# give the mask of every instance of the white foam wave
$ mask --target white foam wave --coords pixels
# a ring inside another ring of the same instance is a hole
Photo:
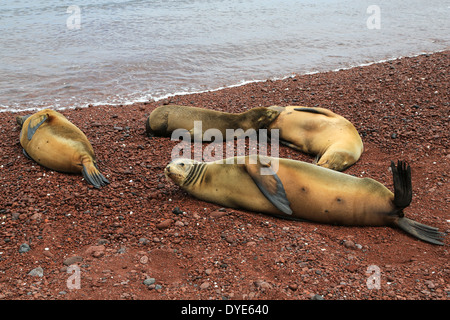
[[[276,81],[303,75],[310,75],[319,73],[336,72],[343,70],[349,70],[358,67],[363,67],[385,62],[394,61],[399,59],[416,57],[422,55],[437,53],[446,51],[447,49],[428,52],[424,51],[406,56],[397,56],[385,59],[354,65],[350,65],[347,67],[341,67],[329,70],[314,70],[306,72],[300,74],[292,73],[288,75],[280,77],[274,77],[266,79],[262,79],[242,80],[237,83],[211,89],[186,91],[179,91],[156,96],[149,94],[145,94],[137,98],[129,99],[115,99],[112,101],[87,102],[79,105],[65,106],[63,107],[58,104],[54,104],[34,106],[24,108],[19,106],[15,107],[11,106],[0,105],[0,113],[5,112],[10,112],[15,113],[29,111],[36,111],[48,108],[56,110],[62,110],[80,108],[84,108],[92,106],[99,106],[103,105],[114,106],[123,106],[152,101],[155,102],[179,96],[198,94],[209,92],[214,92],[229,88],[240,87],[252,83],[256,83],[268,81]]]

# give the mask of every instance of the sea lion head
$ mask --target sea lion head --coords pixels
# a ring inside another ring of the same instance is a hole
[[[337,152],[327,152],[317,161],[317,165],[330,169],[337,171],[343,171],[355,162],[355,158],[351,153],[343,151],[344,152],[335,151]]]
[[[166,177],[172,181],[177,185],[182,186],[193,169],[195,164],[199,163],[198,161],[186,158],[179,158],[172,161],[168,164],[164,170]]]
[[[277,118],[280,113],[280,111],[263,107],[257,107],[249,110],[250,119],[251,123],[255,123],[257,128],[261,129],[266,128]]]

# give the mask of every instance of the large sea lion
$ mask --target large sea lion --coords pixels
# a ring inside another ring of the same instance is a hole
[[[309,154],[316,155],[316,164],[323,167],[339,171],[342,171],[355,163],[360,157],[363,151],[363,143],[359,134],[351,122],[339,115],[329,110],[322,108],[291,106],[282,107],[278,106],[272,106],[267,109],[279,111],[280,115],[269,125],[268,129],[279,129],[280,144],[281,143],[295,149]]]
[[[93,148],[84,133],[60,113],[50,109],[44,109],[34,114],[25,116],[17,116],[16,121],[22,128],[20,135],[20,143],[26,156],[43,166],[56,171],[71,173],[82,173],[83,177],[91,184],[97,188],[104,186],[110,182],[99,172],[96,163],[96,159]]]
[[[410,203],[412,196],[411,173],[410,167],[403,162],[391,163],[394,183],[394,193],[380,183],[370,178],[361,178],[296,160],[250,156],[225,159],[213,162],[199,162],[189,159],[177,159],[168,164],[165,170],[166,176],[185,191],[199,199],[224,206],[269,214],[294,219],[305,220],[322,223],[352,226],[396,226],[416,237],[434,244],[442,244],[441,239],[443,235],[436,228],[424,225],[405,217],[403,211]]]
[[[273,110],[263,107],[253,108],[245,112],[239,113],[229,113],[189,106],[171,105],[165,105],[157,108],[151,112],[146,122],[146,130],[147,136],[169,136],[177,129],[184,129],[189,131],[190,137],[199,141],[211,141],[203,136],[204,132],[209,129],[215,129],[219,130],[224,138],[226,137],[226,129],[232,129],[234,130],[241,129],[242,137],[248,129],[258,130],[266,127],[279,115],[279,111]],[[201,121],[201,129],[198,133],[194,127],[194,121]],[[241,137],[238,133],[234,138],[239,138]]]

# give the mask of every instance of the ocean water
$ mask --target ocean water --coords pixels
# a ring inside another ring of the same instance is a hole
[[[365,64],[377,61],[450,49],[450,1],[436,0],[387,1],[343,0],[209,0],[147,1],[75,0],[70,2],[50,0],[1,0],[0,5],[0,111],[19,111],[49,107],[59,109],[96,104],[125,104],[139,101],[156,100],[175,94],[211,90],[252,81],[286,77],[291,75],[325,71]]]

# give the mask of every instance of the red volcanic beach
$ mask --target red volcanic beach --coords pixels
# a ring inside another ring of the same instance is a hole
[[[281,80],[270,80],[209,92],[176,96],[163,100],[119,106],[94,106],[60,111],[86,134],[96,153],[99,169],[111,183],[97,190],[85,182],[81,175],[59,173],[42,167],[24,156],[19,141],[20,130],[14,118],[27,113],[0,113],[0,300],[79,300],[83,299],[158,300],[269,300],[351,299],[366,300],[448,300],[450,295],[448,237],[444,246],[436,246],[411,237],[399,229],[387,227],[347,227],[286,220],[257,213],[227,208],[195,199],[165,178],[163,170],[171,160],[171,151],[179,142],[166,137],[146,137],[145,121],[152,110],[163,104],[179,104],[230,112],[241,112],[257,106],[296,105],[327,108],[351,121],[361,135],[365,149],[359,161],[344,172],[359,177],[371,177],[393,190],[390,161],[406,160],[412,168],[413,201],[404,211],[405,216],[448,233],[450,229],[450,193],[449,82],[450,50],[331,72],[294,76]],[[314,158],[280,145],[280,157],[312,162]],[[379,270],[377,281],[373,282],[374,270]]]

